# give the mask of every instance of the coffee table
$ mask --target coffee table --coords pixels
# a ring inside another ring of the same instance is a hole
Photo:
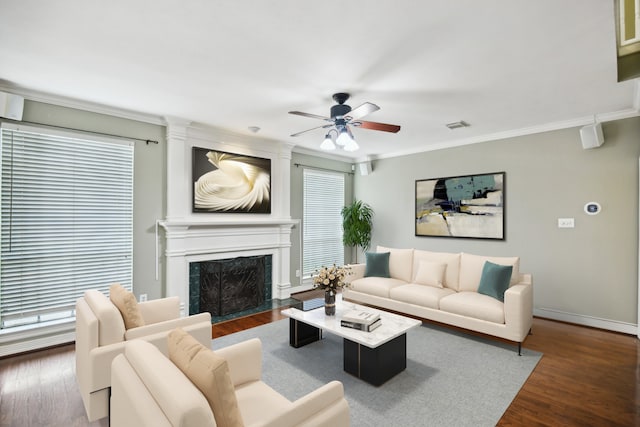
[[[280,313],[290,318],[290,346],[297,348],[322,339],[322,331],[343,337],[343,365],[345,371],[375,386],[379,386],[394,376],[406,369],[406,331],[423,324],[418,320],[341,300],[343,296],[339,294],[336,298],[336,314],[332,316],[326,316],[323,307],[305,311],[294,308],[285,309]],[[371,312],[379,313],[381,318],[381,325],[372,332],[366,332],[341,326],[340,321],[343,314],[352,309],[356,309]]]

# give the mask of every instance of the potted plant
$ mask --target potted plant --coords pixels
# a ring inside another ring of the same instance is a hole
[[[357,263],[357,249],[358,245],[365,252],[369,249],[371,241],[371,237],[373,210],[369,205],[359,200],[354,200],[352,204],[343,207],[341,211],[343,222],[343,245],[356,247],[356,258],[355,262]]]

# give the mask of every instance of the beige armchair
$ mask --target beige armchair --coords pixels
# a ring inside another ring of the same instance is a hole
[[[187,317],[180,317],[179,297],[172,297],[144,302],[137,304],[144,326],[127,329],[120,311],[107,296],[96,290],[88,290],[76,303],[76,377],[89,421],[93,421],[108,416],[111,379],[111,365],[114,358],[124,351],[125,343],[134,339],[146,340],[156,346],[162,353],[167,354],[167,333],[178,327],[182,328],[208,347],[211,343],[211,317],[209,313],[203,313]]]
[[[333,381],[292,402],[261,381],[262,365],[262,347],[260,339],[252,339],[224,348],[215,350],[215,357],[222,357],[228,363],[228,371],[218,375],[209,383],[218,385],[224,379],[231,384],[231,398],[218,391],[213,393],[219,404],[212,403],[210,394],[206,396],[187,376],[178,366],[154,347],[145,342],[138,340],[126,344],[124,353],[115,358],[112,367],[112,388],[110,414],[111,427],[168,426],[195,427],[219,426],[312,427],[349,427],[349,409],[341,382]],[[201,361],[197,365],[206,367],[209,371],[219,369]],[[193,356],[193,345],[185,352]],[[237,416],[237,412],[230,414],[225,412],[239,411],[241,421]],[[196,376],[201,380],[207,374]]]

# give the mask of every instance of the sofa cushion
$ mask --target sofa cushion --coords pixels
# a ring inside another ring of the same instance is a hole
[[[440,310],[464,316],[500,324],[505,324],[504,308],[504,304],[496,299],[476,292],[465,292],[463,291],[443,297],[440,301]]]
[[[478,290],[478,293],[486,295],[495,298],[504,303],[504,293],[509,287],[511,275],[513,267],[495,264],[487,261],[484,265]]]
[[[447,265],[446,263],[430,262],[432,261],[421,260],[415,276],[413,282],[417,284],[436,287],[443,288],[444,278]]]
[[[509,265],[513,267],[511,276],[510,285],[517,283],[519,279],[519,257],[498,257],[482,256],[465,253],[462,252],[460,264],[460,274],[459,291],[477,291],[480,281],[485,262],[487,261],[501,265]]]
[[[133,293],[128,291],[119,284],[112,284],[109,289],[111,302],[117,307],[121,314],[125,324],[125,328],[128,329],[144,326],[145,323],[138,307],[137,301]]]
[[[447,267],[445,271],[443,286],[457,291],[459,286],[460,253],[456,253],[434,252],[422,250],[414,250],[413,263],[414,270],[413,277],[415,278],[422,260],[441,263],[445,263]]]
[[[439,308],[440,299],[456,292],[447,288],[439,288],[431,286],[426,286],[418,284],[408,284],[406,285],[398,286],[390,289],[389,294],[391,299],[417,305],[430,308],[437,309]]]
[[[170,360],[174,363],[205,396],[213,412],[216,423],[219,427],[244,426],[226,360],[201,344],[193,337],[178,327],[169,333],[167,340]]]
[[[399,286],[406,285],[407,283],[401,280],[391,278],[371,277],[366,277],[352,281],[349,287],[353,291],[365,293],[381,297],[388,298],[390,289]]]
[[[380,253],[368,252],[365,254],[366,258],[366,263],[364,277],[379,277],[390,278],[389,262],[390,253]]]
[[[377,252],[390,252],[389,264],[390,276],[391,278],[403,280],[407,283],[411,282],[413,277],[412,273],[413,255],[413,249],[401,249],[389,248],[381,246],[377,246]]]

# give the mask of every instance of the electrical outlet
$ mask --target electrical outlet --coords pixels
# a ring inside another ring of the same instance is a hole
[[[141,301],[139,302],[143,302],[147,301],[147,294],[140,294],[139,300]]]
[[[300,270],[296,270],[295,275],[297,276],[295,277],[300,277]]]
[[[575,227],[575,223],[574,218],[558,218],[558,228],[573,228]]]

